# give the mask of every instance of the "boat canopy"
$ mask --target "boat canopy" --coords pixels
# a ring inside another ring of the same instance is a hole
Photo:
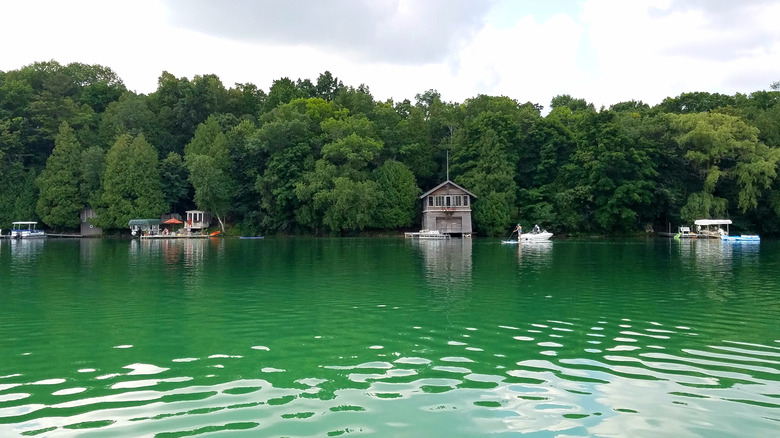
[[[136,226],[145,227],[149,227],[162,224],[160,223],[162,222],[158,219],[133,219],[129,221],[129,226],[131,227]]]
[[[705,226],[716,225],[729,225],[733,222],[729,219],[700,219],[695,221],[695,225]]]
[[[34,225],[38,223],[34,221],[33,221],[19,221],[11,223],[14,225]]]

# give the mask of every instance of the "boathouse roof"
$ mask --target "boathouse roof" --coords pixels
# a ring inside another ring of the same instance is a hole
[[[432,189],[426,192],[419,197],[420,199],[424,198],[439,189],[448,184],[453,186],[460,190],[461,190],[469,195],[474,198],[478,197],[472,193],[464,188],[451,181],[448,180],[438,185]]]

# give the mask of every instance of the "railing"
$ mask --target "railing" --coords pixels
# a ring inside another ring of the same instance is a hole
[[[471,211],[469,206],[437,206],[433,207],[429,206],[425,206],[424,212],[446,212],[467,211]]]

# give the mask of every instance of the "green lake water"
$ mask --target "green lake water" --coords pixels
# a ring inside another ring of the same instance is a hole
[[[754,244],[724,244],[718,241],[634,240],[568,240],[541,244],[505,245],[490,239],[415,242],[398,238],[354,239],[233,239],[136,241],[47,239],[39,241],[0,241],[0,436],[87,437],[315,437],[338,436],[416,437],[757,437],[780,436],[780,245],[772,240]]]

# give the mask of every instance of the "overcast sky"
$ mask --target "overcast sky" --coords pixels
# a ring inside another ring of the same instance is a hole
[[[414,100],[414,95],[435,88],[445,100],[459,102],[479,94],[501,95],[548,106],[552,97],[563,93],[585,99],[599,107],[633,99],[653,105],[684,92],[702,91],[732,94],[764,90],[780,76],[780,0],[216,0],[0,0],[0,71],[14,70],[37,61],[78,62],[108,66],[118,73],[128,88],[140,93],[153,93],[162,70],[184,78],[213,73],[219,76],[227,88],[239,83],[252,83],[267,91],[273,80],[283,77],[312,79],[328,69],[348,86],[368,85],[375,99]]]

